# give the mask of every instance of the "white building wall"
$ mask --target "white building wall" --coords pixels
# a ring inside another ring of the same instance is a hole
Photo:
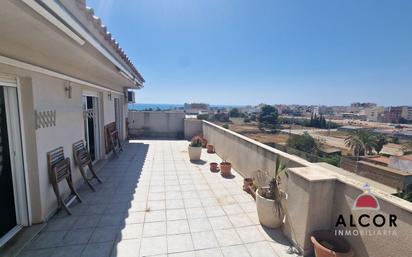
[[[14,75],[20,78],[21,84],[21,94],[17,96],[22,102],[24,99],[23,109],[19,110],[24,122],[22,129],[24,134],[23,137],[31,137],[24,141],[26,150],[23,154],[27,157],[28,161],[26,168],[27,178],[29,186],[28,196],[31,209],[33,223],[40,223],[46,220],[56,210],[57,202],[54,192],[50,183],[47,165],[47,152],[61,146],[64,148],[65,156],[71,158],[71,164],[73,180],[76,185],[84,182],[78,169],[73,163],[72,148],[72,144],[79,140],[85,140],[83,113],[83,92],[94,92],[99,96],[101,117],[100,127],[101,149],[100,153],[104,156],[103,125],[115,121],[114,114],[114,101],[113,95],[111,101],[108,99],[107,92],[101,92],[103,90],[77,84],[72,84],[71,98],[68,98],[65,88],[65,80],[22,69],[11,66],[0,64],[0,73]],[[53,111],[56,110],[56,125],[37,129],[35,129],[35,124],[34,111]],[[68,196],[69,190],[66,182],[62,181],[59,185],[61,192],[65,197]],[[121,110],[124,105],[125,118],[127,114],[127,105],[121,104]]]
[[[71,159],[73,181],[77,183],[81,178],[79,171],[75,167],[72,156],[72,144],[79,140],[84,140],[84,127],[82,97],[82,88],[78,86],[72,86],[71,100],[67,97],[64,88],[64,81],[59,79],[38,75],[33,75],[32,79],[33,87],[34,109],[38,111],[56,110],[56,126],[50,127],[40,128],[36,130],[37,151],[40,195],[42,200],[41,206],[43,219],[52,214],[57,205],[55,194],[49,181],[46,153],[58,147],[63,146],[65,155]],[[59,186],[64,194],[67,195],[69,191],[66,182],[61,182]]]
[[[114,99],[114,93],[111,94],[111,99],[109,99],[109,92],[103,92],[103,98],[102,96],[104,115],[104,125],[106,125],[110,123],[115,121]]]

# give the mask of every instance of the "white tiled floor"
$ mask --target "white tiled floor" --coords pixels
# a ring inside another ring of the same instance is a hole
[[[84,186],[78,191],[85,202],[71,206],[74,216],[68,216],[63,211],[56,215],[34,241],[30,243],[20,256],[81,256],[112,257],[147,256],[203,257],[224,256],[236,257],[247,256],[277,257],[282,256],[294,256],[287,253],[289,246],[287,241],[279,231],[262,228],[258,221],[254,200],[242,190],[243,178],[233,170],[233,178],[223,178],[217,173],[210,173],[209,168],[209,161],[220,161],[218,155],[202,153],[203,162],[192,163],[188,160],[187,141],[149,140],[130,141],[118,159],[111,160],[99,173],[105,183],[96,186],[97,192],[92,192]]]

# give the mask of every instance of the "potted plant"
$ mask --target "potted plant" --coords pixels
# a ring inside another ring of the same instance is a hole
[[[325,230],[320,230],[312,233],[311,240],[313,244],[316,257],[350,257],[355,256],[350,246],[347,242],[343,237],[336,236],[333,231]]]
[[[211,162],[210,165],[210,171],[213,172],[219,172],[219,170],[218,163],[214,162]]]
[[[280,182],[280,177],[283,172],[287,175],[285,165],[283,165],[279,158],[276,161],[275,173],[273,179],[268,173],[261,171],[257,171],[256,174],[257,189],[256,192],[256,204],[258,216],[260,223],[265,226],[269,228],[276,228],[280,227],[283,223],[285,213],[282,207],[282,200],[287,197],[286,193],[279,188]]]
[[[202,139],[198,136],[194,136],[196,137],[192,138],[191,142],[188,147],[189,157],[191,161],[193,161],[200,160],[202,149]]]
[[[220,168],[221,174],[223,177],[227,177],[231,176],[231,167],[232,167],[231,163],[226,160],[223,160],[220,164]]]
[[[201,139],[202,143],[202,147],[205,148],[206,148],[208,141],[203,135],[204,134],[198,134],[197,137],[199,137]]]

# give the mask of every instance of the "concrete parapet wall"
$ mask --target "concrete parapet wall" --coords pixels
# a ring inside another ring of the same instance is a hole
[[[371,192],[378,200],[381,210],[354,210],[353,206],[356,199],[362,192],[363,183],[354,179],[317,164],[308,162],[296,156],[288,154],[265,145],[246,137],[203,120],[203,134],[209,142],[215,146],[216,153],[221,157],[231,162],[233,167],[244,177],[251,177],[256,170],[274,171],[276,159],[280,157],[289,169],[289,175],[287,179],[283,179],[282,187],[288,194],[285,204],[287,212],[286,221],[282,229],[285,236],[307,255],[312,254],[312,245],[309,240],[312,232],[319,229],[327,229],[331,230],[342,229],[342,227],[335,227],[339,215],[343,215],[349,224],[350,214],[356,219],[363,214],[367,214],[372,217],[378,214],[382,214],[386,217],[391,214],[397,217],[397,225],[394,229],[397,235],[393,236],[365,235],[352,236],[346,235],[345,237],[358,257],[386,257],[409,256],[412,251],[411,239],[412,223],[412,203],[399,198],[381,190],[371,187]],[[348,226],[346,230],[358,230],[362,227],[357,226],[352,228]],[[376,230],[381,228],[374,226],[370,226],[366,229]],[[382,229],[390,229],[387,224]]]
[[[287,167],[302,167],[309,166],[312,164],[297,156],[291,155],[236,133],[206,121],[203,121],[203,134],[210,144],[214,145],[217,154],[224,159],[232,163],[232,166],[245,177],[251,177],[256,170],[261,170],[273,173],[276,160],[279,156]]]
[[[356,223],[360,215],[367,214],[373,217],[378,214],[382,214],[387,220],[389,215],[396,215],[396,227],[390,227],[388,220],[383,227],[377,227],[372,225],[372,221],[370,220],[371,226],[367,227],[351,227],[347,226],[346,229],[358,232],[365,229],[374,232],[380,230],[382,234],[386,231],[395,231],[396,235],[373,235],[344,236],[354,250],[356,255],[354,256],[387,257],[409,256],[412,251],[412,246],[410,243],[412,239],[412,234],[409,232],[412,231],[412,203],[406,201],[378,190],[372,189],[372,194],[376,196],[380,206],[380,210],[354,210],[353,206],[356,199],[363,191],[361,185],[355,181],[347,180],[343,178],[339,178],[335,185],[334,194],[332,219],[331,229],[335,229],[335,225],[339,215],[343,215],[349,224],[349,216],[352,214]],[[338,229],[344,228],[339,225]]]
[[[185,139],[189,140],[193,137],[195,136],[203,133],[202,130],[202,120],[194,119],[185,119],[184,122],[184,135]]]
[[[146,111],[129,111],[128,115],[129,123],[129,132],[130,136],[157,137],[182,137],[184,132],[184,125],[185,113],[177,112],[168,112]]]

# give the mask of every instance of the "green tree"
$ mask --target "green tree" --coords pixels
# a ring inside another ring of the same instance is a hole
[[[385,145],[389,142],[388,141],[386,137],[383,135],[380,134],[376,135],[376,141],[374,147],[375,151],[379,154],[383,147]]]
[[[287,146],[295,149],[309,153],[316,151],[317,151],[317,145],[315,140],[309,133],[305,132],[301,135],[292,135],[288,138],[287,142]]]
[[[229,111],[229,116],[232,117],[240,117],[241,115],[240,111],[236,108],[234,108]]]
[[[261,109],[261,110],[258,116],[259,127],[265,127],[274,128],[278,122],[278,112],[276,108],[272,106],[268,105],[264,105]]]

